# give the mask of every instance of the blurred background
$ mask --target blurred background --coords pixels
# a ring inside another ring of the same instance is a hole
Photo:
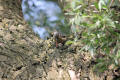
[[[32,28],[34,32],[40,36],[40,38],[44,39],[48,39],[46,38],[50,36],[49,32],[50,33],[51,33],[55,31],[57,31],[63,34],[65,34],[69,32],[69,29],[67,25],[65,25],[65,21],[64,16],[61,9],[58,4],[58,1],[56,0],[22,0],[22,9],[24,17],[24,18],[29,24]]]

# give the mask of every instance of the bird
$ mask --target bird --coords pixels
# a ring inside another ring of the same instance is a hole
[[[55,41],[56,48],[60,47],[59,46],[59,44],[60,44],[64,45],[67,40],[67,38],[60,33],[61,32],[55,31],[54,30],[53,37]]]

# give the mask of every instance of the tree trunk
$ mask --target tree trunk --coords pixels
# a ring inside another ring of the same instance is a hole
[[[81,44],[77,44],[69,46],[63,46],[59,48],[56,48],[55,45],[53,38],[51,38],[47,40],[42,40],[35,34],[34,33],[27,23],[24,20],[22,16],[21,7],[21,0],[0,0],[0,80],[102,80],[107,77],[109,78],[105,80],[112,80],[113,76],[109,75],[103,76],[104,74],[100,76],[101,77],[95,75],[92,70],[91,63],[91,59],[90,55],[86,52],[81,52],[80,54],[80,49],[82,48]]]

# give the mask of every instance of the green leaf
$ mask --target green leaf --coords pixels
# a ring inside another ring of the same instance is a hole
[[[74,43],[74,41],[69,40],[64,44],[66,45],[70,45]]]
[[[76,6],[76,4],[74,0],[71,4],[72,10],[73,8],[73,11]]]
[[[98,4],[98,5],[100,12],[102,8],[106,6],[105,1],[104,0],[100,0]]]
[[[98,3],[96,1],[94,4],[97,10],[98,9],[99,9]]]

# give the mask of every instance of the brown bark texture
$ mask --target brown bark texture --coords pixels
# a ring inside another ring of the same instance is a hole
[[[100,75],[96,75],[93,71],[92,66],[92,59],[89,53],[87,52],[80,52],[80,48],[81,49],[83,45],[79,42],[72,45],[67,46],[65,45],[58,48],[55,47],[55,42],[53,38],[51,37],[50,39],[46,40],[42,40],[34,33],[29,25],[24,21],[21,10],[21,0],[0,0],[0,80],[113,80],[113,76],[112,71],[107,72]]]

